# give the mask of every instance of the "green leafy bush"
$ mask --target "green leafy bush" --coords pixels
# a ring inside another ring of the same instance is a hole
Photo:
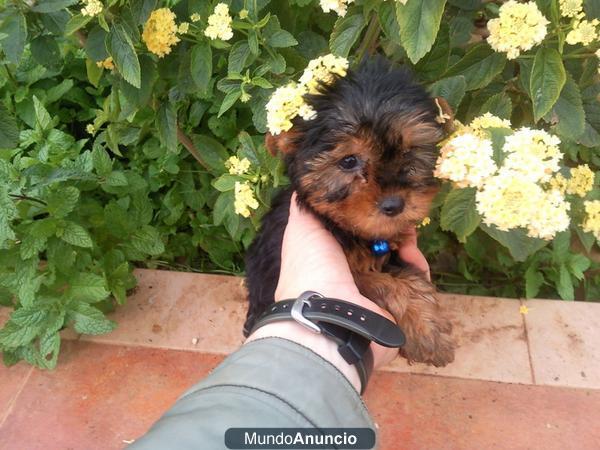
[[[71,324],[82,334],[108,333],[116,325],[103,315],[125,300],[127,291],[135,286],[133,266],[158,267],[209,272],[242,273],[244,253],[275,191],[287,183],[281,162],[267,153],[262,143],[267,127],[266,105],[274,89],[298,78],[310,60],[328,53],[349,58],[352,65],[374,51],[410,66],[432,93],[444,97],[464,124],[486,112],[511,120],[513,130],[525,125],[547,130],[559,137],[566,167],[586,163],[596,173],[600,164],[600,117],[598,73],[598,32],[590,43],[568,43],[585,37],[568,35],[582,24],[580,15],[565,17],[558,0],[538,0],[537,5],[548,22],[544,39],[510,60],[487,43],[487,21],[498,16],[500,3],[475,0],[360,0],[338,3],[338,11],[326,13],[317,0],[232,0],[214,17],[216,3],[204,0],[161,1],[153,0],[0,0],[0,303],[15,310],[0,333],[0,346],[7,364],[23,359],[44,369],[54,367],[60,346],[59,330]],[[489,295],[594,299],[600,297],[598,265],[590,260],[597,239],[580,225],[586,219],[584,202],[600,198],[597,181],[583,199],[574,195],[570,230],[559,233],[553,241],[529,238],[522,229],[503,231],[484,224],[476,210],[474,189],[444,185],[433,209],[430,224],[421,228],[422,246],[432,264],[434,278],[442,290]],[[600,17],[600,1],[583,1],[587,21]],[[506,137],[494,132],[496,147]]]

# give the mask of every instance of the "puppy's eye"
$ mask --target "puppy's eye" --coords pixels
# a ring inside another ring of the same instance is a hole
[[[344,170],[351,170],[357,167],[359,160],[355,155],[351,155],[343,158],[338,162],[339,167]]]

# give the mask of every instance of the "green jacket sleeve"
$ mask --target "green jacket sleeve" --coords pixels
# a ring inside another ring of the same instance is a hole
[[[186,392],[145,435],[129,447],[133,449],[215,449],[226,448],[224,442],[225,431],[229,428],[268,427],[375,428],[365,406],[356,390],[336,368],[317,354],[299,344],[280,338],[264,338],[244,345],[220,364],[210,375]]]

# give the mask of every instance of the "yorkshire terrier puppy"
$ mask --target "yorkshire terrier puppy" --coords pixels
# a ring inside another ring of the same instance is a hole
[[[320,95],[305,95],[305,101],[317,111],[314,120],[295,119],[291,131],[276,135],[267,135],[266,144],[270,151],[281,151],[285,156],[291,186],[276,197],[246,258],[247,287],[249,292],[249,309],[244,331],[246,336],[261,313],[273,302],[280,270],[282,240],[288,218],[291,193],[296,190],[300,205],[315,214],[335,236],[344,250],[355,281],[361,293],[391,313],[406,336],[406,343],[399,351],[408,361],[443,366],[454,360],[454,345],[451,335],[451,324],[441,310],[433,286],[422,271],[401,261],[396,252],[407,229],[420,223],[428,214],[430,204],[439,187],[433,175],[437,154],[436,145],[443,135],[440,124],[436,120],[438,109],[435,102],[421,86],[415,83],[407,70],[394,67],[383,58],[364,61],[356,70],[349,70],[345,77],[338,77],[330,84],[320,86]]]

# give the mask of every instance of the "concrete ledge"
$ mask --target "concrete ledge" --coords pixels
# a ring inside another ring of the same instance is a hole
[[[420,364],[409,365],[400,357],[383,370],[387,371],[534,385],[546,385],[600,389],[600,310],[600,304],[537,300],[530,301],[442,294],[443,300],[452,314],[455,332],[459,345],[455,362],[444,368],[436,368]],[[245,313],[245,293],[242,279],[235,277],[151,270],[135,270],[139,281],[138,290],[111,316],[120,326],[111,334],[93,337],[87,336],[81,339],[100,343],[193,351],[214,354],[229,354],[243,342],[241,331]],[[528,313],[522,314],[520,310],[521,305],[528,306]]]

